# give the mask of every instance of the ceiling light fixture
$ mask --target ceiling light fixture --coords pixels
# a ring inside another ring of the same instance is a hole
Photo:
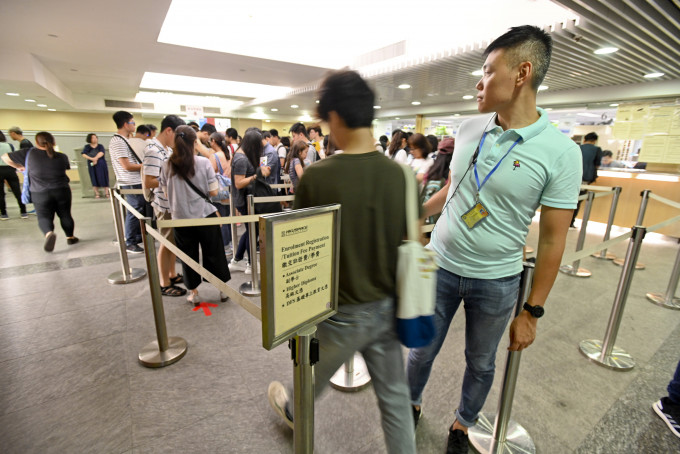
[[[541,85],[538,87],[538,91],[543,91],[549,89],[549,86],[545,85]]]
[[[482,76],[483,74],[483,70],[479,69],[472,72],[470,74],[474,76]]]
[[[35,103],[36,101],[33,99],[25,99],[26,103],[27,102]]]
[[[276,108],[271,108],[272,113],[273,112],[277,112],[279,110]]]
[[[646,78],[656,78],[664,76],[664,73],[658,72],[652,72],[654,73],[649,73],[644,75],[643,77]]]
[[[421,104],[421,102],[419,101],[412,101],[411,104],[415,106],[417,106]]]
[[[18,93],[7,92],[9,93],[4,93],[8,96],[20,96],[20,94]]]
[[[51,111],[55,111],[57,110],[53,108],[49,108],[46,110]]]
[[[263,98],[278,99],[282,98],[290,91],[290,87],[286,87],[251,83],[198,77],[186,76],[172,74],[145,72],[140,83],[140,89],[147,89],[163,91],[171,91],[195,93],[209,93],[215,95],[247,97],[248,98]]]
[[[602,55],[607,54],[613,53],[618,51],[619,49],[615,47],[604,47],[594,51],[594,54]]]
[[[38,107],[47,107],[47,105],[45,104],[37,104]]]
[[[395,120],[400,120],[400,117],[395,117]]]
[[[318,104],[320,103],[320,100],[318,100],[314,101]]]
[[[292,104],[290,107],[294,109],[300,108],[299,107],[299,105],[295,104]]]
[[[612,107],[616,107],[620,105],[617,103],[613,103],[608,106]]]
[[[464,95],[462,98],[466,100],[469,100],[474,98],[474,96],[470,95]]]
[[[381,109],[381,106],[380,105],[376,105],[372,107],[375,109]]]
[[[402,84],[397,87],[400,89],[407,89],[411,88],[411,85],[407,84]]]

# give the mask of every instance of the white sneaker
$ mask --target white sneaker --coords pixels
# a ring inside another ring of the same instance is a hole
[[[249,266],[245,260],[245,259],[240,260],[238,261],[232,258],[228,266],[230,271],[230,272],[239,271],[245,271]]]
[[[292,430],[294,427],[294,423],[292,418],[286,410],[286,405],[289,400],[288,394],[284,386],[278,381],[270,382],[268,389],[268,399],[270,404],[273,409],[286,423]]]
[[[249,275],[253,274],[252,273],[252,268],[250,263],[248,263],[244,272],[244,274]],[[259,260],[257,265],[258,275],[260,272],[260,267]]]

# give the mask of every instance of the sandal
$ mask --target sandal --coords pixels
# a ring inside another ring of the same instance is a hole
[[[183,282],[183,276],[182,274],[178,274],[174,277],[171,277],[170,280],[171,285],[179,284]]]
[[[161,292],[163,296],[167,296],[176,297],[182,296],[186,294],[187,290],[177,287],[173,285],[168,285],[170,286],[162,287],[161,285]]]

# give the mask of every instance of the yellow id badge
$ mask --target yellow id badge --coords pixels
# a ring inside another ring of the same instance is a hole
[[[478,201],[473,207],[461,216],[461,218],[470,229],[474,228],[478,223],[490,215],[487,209]]]

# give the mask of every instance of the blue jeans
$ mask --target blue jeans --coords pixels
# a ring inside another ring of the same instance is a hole
[[[333,374],[358,351],[362,354],[368,369],[381,413],[381,421],[388,453],[408,454],[416,452],[412,412],[409,404],[408,389],[404,372],[402,350],[395,329],[395,312],[394,301],[391,297],[386,299],[368,303],[340,305],[336,314],[318,325],[317,332],[320,350],[318,363],[314,366],[315,384],[315,397],[319,396],[326,387]],[[290,400],[286,407],[289,413],[293,416],[294,404]],[[288,394],[293,395],[291,387]]]
[[[462,277],[440,268],[437,275],[437,289],[435,315],[436,337],[428,347],[409,350],[407,369],[412,405],[421,405],[423,390],[429,378],[434,360],[441,348],[454,315],[463,299],[466,319],[465,338],[465,350],[466,364],[459,407],[456,411],[456,418],[462,425],[469,427],[475,424],[493,383],[497,348],[515,306],[519,289],[520,275],[496,279],[476,279]]]
[[[667,387],[669,399],[676,405],[680,406],[680,361],[676,368],[676,370],[673,378]]]
[[[128,211],[126,214],[125,224],[126,246],[131,246],[136,245],[142,242],[142,239],[140,222],[133,214]],[[144,216],[146,203],[143,194],[125,194],[125,200]],[[140,189],[142,188],[141,184],[137,184],[133,185],[121,185],[119,189]]]

